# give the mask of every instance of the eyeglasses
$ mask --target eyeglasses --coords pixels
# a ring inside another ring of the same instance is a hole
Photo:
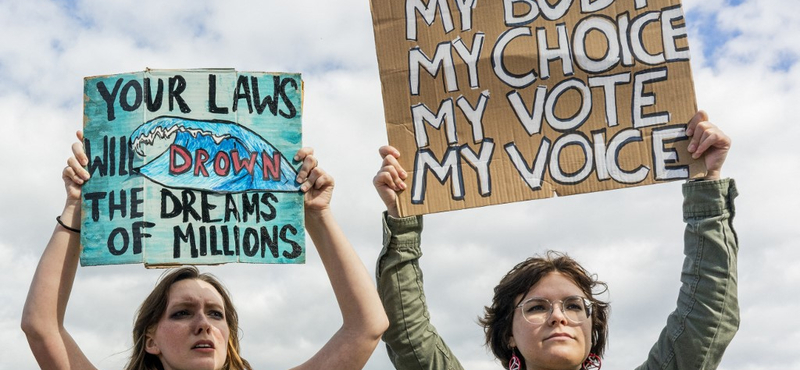
[[[515,307],[520,308],[523,317],[528,323],[539,325],[547,321],[551,316],[554,310],[555,304],[560,304],[562,313],[571,322],[577,324],[584,322],[591,317],[592,309],[592,302],[583,297],[577,296],[571,296],[561,300],[553,302],[547,299],[541,298],[532,298],[525,301]]]

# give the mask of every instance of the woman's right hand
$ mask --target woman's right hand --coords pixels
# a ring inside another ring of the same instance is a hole
[[[379,148],[379,153],[383,159],[382,167],[378,172],[373,179],[373,185],[386,206],[388,214],[393,217],[399,217],[399,211],[397,205],[397,192],[405,190],[406,186],[404,181],[407,177],[407,173],[402,167],[397,160],[400,156],[400,152],[396,148],[387,145]]]
[[[81,186],[90,178],[90,174],[84,168],[88,163],[88,158],[85,153],[83,145],[83,131],[77,131],[76,134],[78,141],[72,144],[72,148],[73,156],[67,160],[67,166],[63,169],[62,174],[68,201],[80,201],[81,197]]]

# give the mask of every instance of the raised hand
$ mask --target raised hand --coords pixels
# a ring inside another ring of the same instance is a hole
[[[378,172],[373,179],[373,185],[386,206],[388,214],[393,217],[399,217],[399,212],[397,206],[397,192],[405,190],[406,186],[404,181],[407,177],[407,173],[402,167],[396,159],[400,157],[400,153],[396,148],[387,145],[379,148],[379,153],[383,159],[382,167]]]
[[[84,151],[83,144],[83,131],[77,131],[76,134],[78,141],[72,144],[72,148],[73,156],[67,159],[67,166],[63,169],[62,174],[68,201],[73,200],[80,200],[81,196],[81,187],[91,176],[83,167],[88,164],[88,159]]]
[[[705,111],[699,110],[689,123],[686,130],[687,136],[691,138],[688,149],[693,158],[697,159],[703,156],[707,171],[706,180],[716,180],[720,178],[721,169],[731,146],[731,139],[720,129],[715,125],[708,121],[708,116]]]
[[[313,154],[313,148],[308,147],[304,147],[297,152],[294,158],[297,161],[302,161],[303,163],[297,175],[296,181],[301,184],[300,188],[305,194],[304,199],[305,207],[307,212],[318,212],[329,209],[334,187],[334,179],[318,166],[318,161]]]

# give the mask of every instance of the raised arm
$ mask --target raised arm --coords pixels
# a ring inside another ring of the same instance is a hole
[[[63,211],[36,269],[23,310],[21,325],[34,355],[41,369],[95,369],[63,326],[64,318],[76,271],[80,253],[80,236],[78,232],[81,222],[81,186],[89,178],[89,174],[82,166],[88,162],[82,146],[83,135],[79,130],[78,135],[79,142],[74,143],[72,147],[74,155],[68,159],[66,168],[62,171],[67,197]]]
[[[305,216],[306,228],[316,248],[325,267],[342,314],[343,322],[341,327],[319,352],[296,369],[337,369],[346,370],[361,369],[372,354],[388,324],[387,319],[370,276],[362,262],[348,241],[334,218],[330,208],[330,202],[334,186],[334,179],[317,166],[317,161],[310,148],[303,148],[298,153],[296,159],[305,161],[298,175],[298,181],[303,183],[300,188],[305,192]]]
[[[373,184],[387,207],[387,211],[383,218],[384,226],[383,249],[378,259],[376,275],[380,297],[390,322],[389,328],[382,338],[386,344],[389,357],[396,369],[420,369],[441,370],[464,369],[431,323],[423,287],[423,277],[418,261],[422,254],[420,246],[420,234],[422,230],[422,216],[399,218],[396,193],[405,189],[403,181],[407,175],[397,161],[400,154],[394,147],[384,146],[379,151],[383,159],[382,167],[373,180]]]
[[[738,239],[731,223],[735,213],[734,202],[737,192],[734,181],[730,179],[720,179],[720,172],[731,144],[730,138],[708,121],[707,115],[701,111],[696,115],[687,128],[687,135],[692,138],[688,149],[696,159],[703,156],[709,173],[704,180],[688,182],[684,186],[683,218],[686,223],[684,238],[684,251],[685,257],[681,278],[681,286],[676,309],[669,317],[665,328],[640,369],[715,369],[720,362],[725,350],[737,331],[739,323],[739,311],[737,293],[737,265]]]

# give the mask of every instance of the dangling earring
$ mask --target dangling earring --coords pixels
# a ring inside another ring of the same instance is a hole
[[[508,365],[508,370],[520,370],[521,366],[521,363],[519,359],[516,355],[516,353],[515,348],[512,348],[512,355]]]
[[[582,369],[585,370],[600,370],[601,368],[601,361],[600,357],[593,353],[590,353],[585,361],[584,361]]]

